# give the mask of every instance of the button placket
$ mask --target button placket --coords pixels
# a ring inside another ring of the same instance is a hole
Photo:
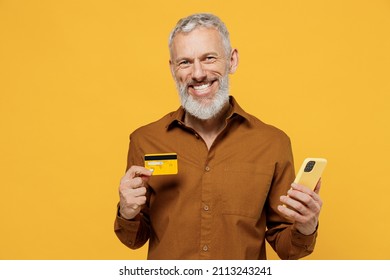
[[[212,168],[213,164],[212,162],[214,151],[209,151],[208,155],[204,163],[203,167],[202,190],[202,203],[200,206],[201,223],[200,256],[203,259],[209,259],[211,254],[210,247],[212,238],[213,220],[212,215],[213,191],[213,172]]]

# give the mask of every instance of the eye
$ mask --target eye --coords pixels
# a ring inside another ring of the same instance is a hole
[[[183,60],[179,62],[177,67],[180,69],[186,69],[190,67],[190,61],[186,60]]]
[[[216,61],[217,58],[214,56],[208,55],[210,56],[207,56],[205,60],[207,63],[211,63]]]
[[[188,60],[183,60],[178,63],[179,67],[188,67],[190,63]]]

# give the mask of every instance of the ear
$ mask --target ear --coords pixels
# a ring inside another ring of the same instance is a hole
[[[231,74],[235,73],[238,66],[239,60],[239,56],[238,51],[237,49],[233,49],[231,53],[230,60],[229,73]]]
[[[169,64],[172,77],[175,78],[174,71],[174,65],[172,61],[170,60],[169,59]]]

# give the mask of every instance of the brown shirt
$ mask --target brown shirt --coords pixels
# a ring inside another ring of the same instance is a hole
[[[134,220],[128,221],[117,215],[115,223],[115,231],[118,237],[124,244],[133,249],[141,247],[149,238],[149,248],[148,259],[266,259],[265,238],[282,259],[296,259],[310,254],[314,248],[317,232],[309,236],[302,235],[294,229],[291,223],[279,214],[277,207],[280,203],[279,197],[286,194],[295,176],[290,140],[284,132],[259,120],[241,109],[232,96],[231,108],[224,130],[219,134],[209,151],[203,140],[195,131],[184,124],[184,110],[180,108],[157,121],[138,129],[130,135],[130,144],[128,158],[128,168],[133,165],[144,165],[143,155],[151,153],[178,153],[178,175],[168,175],[152,176],[149,181],[147,204]]]

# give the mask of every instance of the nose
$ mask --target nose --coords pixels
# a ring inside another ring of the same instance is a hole
[[[196,81],[203,81],[206,77],[207,76],[206,72],[203,68],[203,66],[200,61],[196,59],[193,64],[192,75],[192,79]]]

